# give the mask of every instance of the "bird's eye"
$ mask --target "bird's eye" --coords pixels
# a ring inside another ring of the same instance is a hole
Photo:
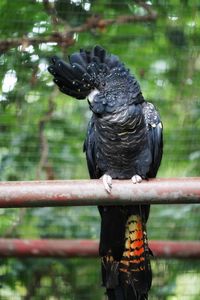
[[[100,84],[104,87],[106,84],[107,83],[103,82]]]

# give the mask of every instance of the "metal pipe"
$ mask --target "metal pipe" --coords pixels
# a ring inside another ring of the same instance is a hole
[[[43,181],[0,182],[0,208],[17,207],[30,207],[63,206],[103,205],[119,205],[142,204],[170,204],[193,203],[200,203],[200,178],[177,178],[175,179],[159,179],[143,180],[143,182],[135,185],[129,180],[113,180],[113,186],[110,194],[105,191],[101,180],[75,180]]]
[[[97,240],[56,240],[51,239],[33,240],[9,239],[5,239],[1,238],[0,241],[0,257],[19,257],[23,258],[28,257],[54,257],[61,258],[84,257],[98,257],[98,246],[99,244]],[[154,254],[154,258],[162,258],[169,259],[173,258],[182,259],[200,259],[200,242],[194,241],[150,241],[149,245]]]

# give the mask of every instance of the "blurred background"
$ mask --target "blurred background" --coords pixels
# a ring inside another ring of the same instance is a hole
[[[16,1],[0,0],[0,79],[1,83],[0,104],[0,180],[84,179],[89,177],[82,148],[88,121],[91,115],[86,101],[78,101],[60,93],[53,83],[47,67],[52,56],[57,55],[67,60],[68,54],[83,48],[89,48],[98,43],[114,54],[118,55],[139,81],[145,98],[154,103],[159,110],[164,124],[164,156],[158,177],[200,176],[200,50],[200,0],[178,0],[124,1],[110,0],[106,1],[84,0],[20,0]],[[99,259],[0,259],[0,299],[53,300],[100,300],[104,299],[104,291],[101,287]],[[66,208],[0,209],[0,236],[7,238],[80,238],[99,239],[99,216],[96,208],[87,207]],[[163,260],[153,259],[152,264],[154,276],[150,299],[161,300],[200,300],[200,262],[189,260]],[[199,205],[153,205],[148,224],[149,239],[166,240],[200,240]]]

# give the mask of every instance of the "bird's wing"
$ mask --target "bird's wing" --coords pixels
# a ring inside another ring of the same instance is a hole
[[[101,177],[103,175],[99,169],[97,164],[96,161],[96,156],[95,141],[95,137],[94,122],[92,117],[88,125],[87,133],[86,138],[84,142],[83,150],[86,154],[87,163],[88,169],[90,176],[91,179],[97,179]]]
[[[163,151],[163,127],[159,114],[152,103],[148,102],[144,102],[142,105],[143,107],[143,111],[147,128],[148,131],[149,145],[152,157],[152,163],[151,163],[149,171],[147,175],[148,178],[152,178],[156,177],[157,172],[161,162]]]

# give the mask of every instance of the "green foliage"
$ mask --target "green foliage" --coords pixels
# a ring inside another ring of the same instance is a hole
[[[137,77],[141,85],[145,98],[157,106],[161,114],[165,131],[164,138],[165,142],[163,162],[159,173],[159,177],[192,176],[199,176],[200,164],[200,121],[199,117],[200,107],[199,93],[200,79],[199,73],[200,67],[199,45],[200,41],[200,10],[199,1],[176,1],[152,0],[152,8],[158,13],[156,22],[116,24],[104,28],[87,31],[75,35],[76,43],[68,49],[62,47],[55,43],[37,43],[28,46],[25,39],[21,46],[11,48],[0,56],[0,79],[2,83],[0,99],[0,180],[28,180],[54,178],[59,179],[74,179],[89,178],[82,146],[90,114],[86,101],[77,101],[59,93],[53,85],[51,76],[46,72],[50,57],[56,54],[66,59],[68,54],[78,49],[99,44],[119,56]],[[8,299],[102,299],[103,292],[100,288],[100,270],[98,260],[21,259],[0,260],[1,299]],[[135,14],[143,15],[147,12],[132,1],[69,1],[59,0],[48,3],[55,4],[54,9],[47,8],[42,1],[15,1],[1,0],[0,5],[0,39],[48,37],[52,32],[68,30],[72,26],[80,26],[92,15],[113,19],[121,15]],[[1,218],[0,233],[2,237],[41,238],[99,238],[99,218],[96,208],[76,208],[10,209],[0,210]],[[187,261],[156,261],[152,263],[154,275],[152,299],[188,299],[197,300],[199,290],[191,283],[199,278],[199,263]],[[148,229],[149,239],[171,239],[188,240],[199,239],[199,208],[195,205],[179,206],[153,206]],[[185,294],[180,290],[181,282],[189,281],[194,288],[193,295],[187,288]],[[41,159],[46,149],[47,154],[44,164]],[[58,17],[58,23],[52,23],[52,17]]]

